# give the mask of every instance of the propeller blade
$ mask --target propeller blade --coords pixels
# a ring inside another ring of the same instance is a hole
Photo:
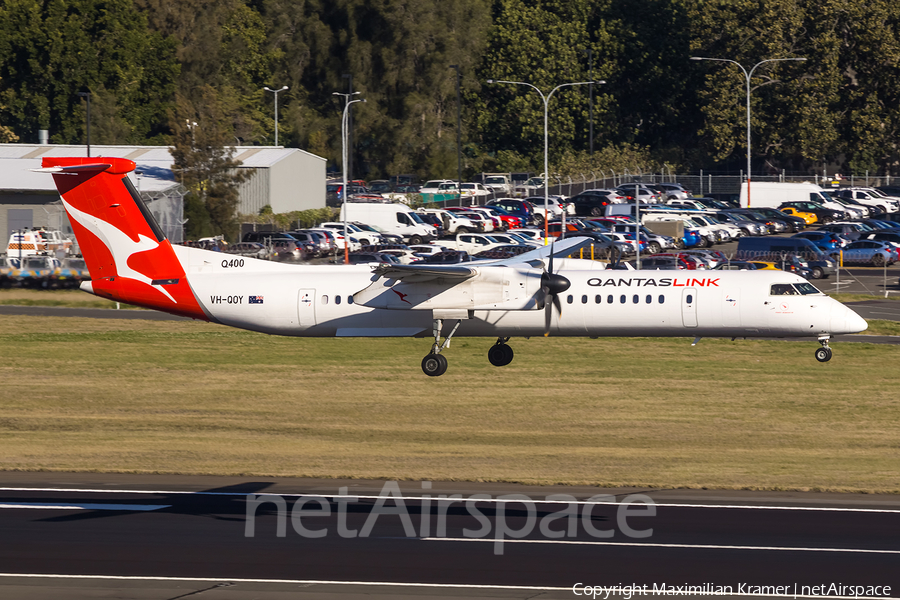
[[[554,248],[555,242],[555,238],[551,243],[551,249],[549,259],[549,264],[548,271],[552,276],[553,272]]]
[[[554,294],[552,298],[552,305],[556,308],[558,317],[559,316],[561,316],[561,311],[562,311],[560,299],[558,295]]]
[[[545,303],[545,331],[544,336],[548,338],[550,329],[552,317],[552,309],[553,303],[557,300],[557,296],[553,296],[551,301]]]

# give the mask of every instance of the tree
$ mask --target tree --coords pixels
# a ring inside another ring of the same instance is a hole
[[[282,58],[277,61],[272,83],[290,85],[292,91],[285,99],[285,129],[291,142],[307,148],[315,144],[328,150],[326,156],[338,163],[341,152],[340,122],[344,102],[332,92],[347,92],[348,83],[343,74],[353,75],[353,86],[368,103],[353,105],[353,161],[355,174],[381,175],[414,172],[424,175],[448,175],[456,172],[456,127],[455,74],[448,66],[458,64],[463,75],[463,86],[478,88],[473,79],[474,67],[486,41],[486,33],[492,21],[485,0],[419,0],[411,3],[386,0],[352,0],[291,2],[287,0],[263,0],[261,12],[270,34],[270,48],[280,50]]]
[[[6,107],[1,117],[22,135],[36,139],[38,129],[48,129],[54,143],[81,143],[84,138],[85,121],[77,91],[89,91],[106,99],[120,125],[115,128],[115,138],[107,141],[122,143],[156,141],[164,132],[165,116],[178,73],[173,41],[147,30],[145,17],[134,10],[130,0],[9,0],[0,5],[0,99]]]
[[[177,94],[176,107],[171,122],[173,133],[173,171],[176,177],[188,190],[192,198],[185,203],[185,215],[188,219],[186,237],[195,238],[221,234],[231,241],[238,239],[239,227],[237,220],[238,186],[247,176],[237,168],[241,165],[233,159],[233,148],[230,144],[231,132],[225,117],[225,110],[216,90],[210,86],[201,86],[192,99]]]

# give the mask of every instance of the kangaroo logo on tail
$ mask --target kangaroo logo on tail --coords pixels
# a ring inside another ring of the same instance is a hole
[[[82,289],[103,297],[190,317],[208,320],[191,289],[184,268],[174,250],[126,175],[135,168],[135,162],[126,159],[107,157],[82,157],[72,158],[44,157],[41,171],[52,173],[91,276],[91,281],[82,284]]]

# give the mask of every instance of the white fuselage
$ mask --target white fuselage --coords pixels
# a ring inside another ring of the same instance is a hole
[[[813,337],[864,331],[866,322],[847,307],[819,292],[805,295],[771,295],[772,284],[806,284],[803,278],[781,271],[624,271],[603,269],[602,263],[587,260],[557,259],[555,271],[570,280],[572,286],[560,296],[562,315],[552,314],[550,336]],[[377,280],[370,266],[331,265],[309,266],[283,264],[176,246],[176,250],[197,300],[212,321],[249,330],[288,336],[363,337],[431,336],[434,318],[455,318],[426,308],[370,308],[353,302],[353,296]],[[545,311],[535,306],[524,310],[463,310],[458,336],[536,337],[544,333]],[[523,280],[522,294],[529,295],[539,290],[541,270],[524,267],[530,271]]]

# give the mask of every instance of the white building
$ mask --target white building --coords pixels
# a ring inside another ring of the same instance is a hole
[[[277,213],[325,207],[326,159],[298,149],[277,147],[238,146],[234,148],[234,159],[241,163],[241,168],[253,171],[239,187],[240,202],[238,212],[244,214],[257,214],[263,206],[269,205]],[[5,241],[14,230],[41,226],[62,231],[68,235],[72,234],[51,175],[30,171],[41,167],[41,158],[49,156],[86,156],[86,146],[76,145],[0,144],[0,233]],[[131,159],[137,164],[136,171],[129,175],[171,242],[183,242],[183,199],[186,192],[172,170],[173,161],[170,148],[163,146],[103,146],[91,145],[91,155],[95,157],[109,156]]]

